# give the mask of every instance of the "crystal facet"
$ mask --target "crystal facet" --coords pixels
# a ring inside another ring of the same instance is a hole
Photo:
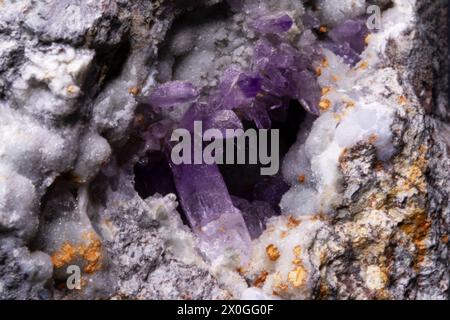
[[[222,176],[216,165],[190,165],[186,164],[178,165],[171,163],[171,167],[173,174],[175,183],[183,210],[190,225],[201,239],[204,252],[208,258],[213,259],[226,249],[236,250],[244,263],[248,257],[250,246],[250,237],[241,213],[233,204]]]
[[[328,34],[331,39],[336,43],[342,43],[340,44],[348,43],[353,50],[359,54],[361,54],[365,48],[365,39],[369,32],[369,31],[364,21],[356,20],[347,20],[342,24],[332,29]]]
[[[361,59],[360,55],[364,50],[366,45],[365,43],[365,39],[369,32],[364,20],[350,19],[332,29],[328,35],[331,40],[324,43],[323,46],[343,58],[346,63],[352,65],[356,65]]]
[[[294,24],[293,20],[287,13],[283,13],[278,15],[272,16],[266,16],[255,20],[250,26],[260,33],[267,34],[275,34],[282,33],[286,32],[290,30]]]
[[[160,108],[175,106],[182,103],[186,103],[195,101],[199,95],[199,91],[192,83],[184,81],[174,81],[172,82],[165,83],[156,87],[148,97],[149,102],[153,107]]]

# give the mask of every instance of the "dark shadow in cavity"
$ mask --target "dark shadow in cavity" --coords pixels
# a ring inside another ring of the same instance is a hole
[[[172,174],[165,155],[162,152],[157,151],[148,153],[146,158],[136,164],[134,168],[135,180],[135,188],[139,195],[144,199],[157,193],[164,195],[171,193],[176,193],[175,185],[173,181]]]
[[[272,120],[272,129],[277,129],[280,131],[279,152],[280,160],[279,158],[280,170],[276,176],[262,176],[260,173],[261,165],[220,165],[219,167],[231,195],[245,199],[251,202],[256,200],[268,202],[275,211],[279,212],[278,205],[283,194],[288,191],[289,187],[284,181],[281,175],[281,167],[284,157],[287,153],[292,145],[296,142],[298,132],[301,124],[304,120],[306,116],[306,112],[297,101],[292,101],[285,113],[277,117],[278,121]],[[248,122],[244,122],[245,129],[255,128],[253,124]],[[269,139],[268,151],[271,153]]]

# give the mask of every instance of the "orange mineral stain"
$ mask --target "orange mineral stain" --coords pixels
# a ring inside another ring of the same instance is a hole
[[[278,249],[275,245],[271,244],[266,247],[266,251],[267,255],[271,261],[275,261],[280,257],[280,253]]]
[[[89,273],[93,273],[101,269],[102,265],[101,261],[102,259],[102,243],[96,234],[92,232],[88,232],[82,236],[86,242],[82,244],[76,245],[66,242],[56,251],[50,257],[55,268],[61,268],[73,262],[78,259],[84,260],[84,272]]]

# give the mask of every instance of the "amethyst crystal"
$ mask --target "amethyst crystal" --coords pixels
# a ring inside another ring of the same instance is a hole
[[[228,110],[220,110],[214,112],[206,117],[203,122],[203,130],[213,129],[217,129],[222,132],[222,137],[233,138],[226,136],[226,130],[229,129],[235,130],[240,129],[244,129],[241,121],[238,117],[234,111]]]
[[[194,126],[194,121],[202,121],[205,117],[205,116],[209,114],[213,111],[207,103],[201,102],[194,102],[183,116],[179,124],[179,128],[184,128],[190,131],[191,132],[193,132]]]
[[[297,99],[301,104],[308,112],[312,114],[319,115],[320,113],[318,106],[321,98],[321,89],[316,80],[316,78],[309,70],[304,70],[293,74],[293,81],[297,84],[298,91],[295,95]]]
[[[309,29],[318,29],[321,25],[320,20],[316,17],[314,13],[310,11],[307,11],[306,13],[302,15],[302,21],[304,26]]]
[[[283,13],[278,15],[272,16],[267,16],[256,19],[252,24],[251,22],[250,27],[263,34],[277,34],[286,32],[290,30],[294,24],[293,20],[287,13]]]
[[[203,130],[213,129],[217,129],[221,131],[222,134],[225,138],[226,129],[244,129],[241,121],[234,111],[230,110],[225,110],[221,109],[217,110],[211,107],[211,105],[206,103],[198,102],[192,105],[185,114],[182,119],[179,126],[193,132],[194,126],[194,121],[202,121]]]
[[[245,108],[241,111],[244,117],[248,120],[254,122],[258,129],[270,129],[272,123],[268,111],[267,107],[259,98],[250,106],[252,107]]]
[[[353,66],[356,65],[361,59],[360,55],[354,50],[352,49],[348,43],[340,44],[335,43],[331,41],[326,41],[321,45],[325,48],[331,51],[342,58],[346,64]]]
[[[205,255],[210,259],[214,259],[226,250],[230,249],[234,250],[240,255],[241,263],[245,264],[250,254],[251,246],[250,241],[250,237],[241,213],[233,204],[224,181],[216,165],[174,165],[172,162],[171,166],[176,187],[183,210],[190,225],[202,241],[201,246]]]
[[[314,49],[303,48],[304,53],[296,49],[281,38],[276,38],[270,40],[262,38],[255,44],[252,71],[243,71],[233,66],[226,70],[222,78],[217,91],[209,100],[209,107],[215,109],[221,109],[238,110],[246,119],[254,122],[258,128],[263,128],[267,129],[271,127],[270,111],[285,105],[286,99],[297,99],[307,111],[313,114],[319,114],[318,104],[321,96],[321,90],[315,78],[308,69],[314,60],[311,56],[317,53]]]
[[[365,50],[365,39],[369,32],[368,28],[363,20],[351,20],[346,21],[340,25],[337,26],[330,31],[328,35],[331,40],[324,43],[323,46],[343,58],[346,63],[352,65],[356,65],[361,60],[360,55]]]
[[[157,86],[148,97],[148,101],[153,107],[160,108],[175,106],[182,103],[186,103],[195,101],[199,97],[199,92],[197,88],[189,82],[181,81],[173,81]]]
[[[248,98],[255,98],[260,91],[261,91],[262,82],[262,78],[258,75],[255,73],[248,74],[244,73],[240,73],[237,83],[237,84],[244,96]]]
[[[314,61],[322,58],[319,48],[313,41],[300,48],[295,47],[285,35],[294,25],[293,19],[285,12],[269,16],[263,12],[265,7],[233,0],[228,0],[231,7],[237,11],[247,10],[255,16],[260,16],[248,25],[255,30],[258,39],[255,45],[251,65],[247,70],[232,65],[225,71],[216,89],[208,96],[199,98],[199,91],[191,83],[179,81],[170,82],[156,87],[147,99],[153,108],[175,107],[181,104],[192,103],[177,126],[193,132],[194,121],[202,121],[203,130],[217,129],[224,133],[226,129],[241,129],[243,119],[253,122],[258,129],[270,129],[274,123],[286,121],[287,113],[290,101],[295,100],[309,113],[318,115],[321,90],[312,68]],[[209,259],[214,259],[228,249],[234,249],[239,255],[243,264],[248,260],[251,248],[251,237],[256,238],[263,232],[267,219],[280,213],[278,205],[282,196],[288,189],[288,185],[279,177],[251,177],[251,171],[243,169],[235,178],[223,176],[216,165],[175,164],[170,161],[170,166],[181,205],[188,222],[200,240],[199,244],[202,251]],[[351,34],[353,24],[349,23],[333,31],[330,42],[335,50],[347,51],[351,61],[360,50],[360,42],[355,40],[352,36],[359,37],[364,33],[362,27]],[[320,25],[313,15],[304,14],[304,24],[309,28],[316,28]],[[223,177],[234,182],[229,185],[232,192],[240,196],[232,199]],[[243,193],[237,192],[242,185],[246,186]],[[154,139],[161,140],[159,133],[154,133]],[[238,182],[239,188],[232,187]]]
[[[365,39],[369,32],[365,22],[360,20],[347,20],[342,24],[337,26],[330,31],[328,35],[335,43],[339,43],[343,44],[348,43],[353,50],[359,54],[361,54],[365,48]]]
[[[144,139],[146,143],[146,150],[153,150],[158,151],[162,150],[162,146],[164,145],[165,140],[171,133],[174,127],[174,123],[168,119],[164,119],[151,124],[144,135]]]
[[[186,164],[176,165],[170,161],[171,169],[181,205],[190,226],[198,236],[200,240],[199,244],[202,251],[208,259],[213,260],[226,250],[232,250],[238,254],[242,264],[247,263],[251,248],[250,241],[250,236],[246,227],[245,222],[240,211],[234,207],[222,176],[216,165],[204,165]],[[221,109],[211,103],[195,102],[184,115],[179,126],[192,132],[194,127],[194,121],[202,121],[204,130],[216,128],[224,134],[226,129],[239,129],[243,127],[241,121],[232,110]]]
[[[318,104],[321,96],[321,90],[314,75],[307,68],[312,62],[312,60],[288,44],[282,42],[276,49],[269,41],[259,41],[255,48],[255,59],[254,64],[263,77],[262,89],[268,94],[280,98],[278,103],[272,103],[268,108],[279,105],[283,105],[282,99],[288,97],[288,98],[298,100],[307,111],[318,116],[319,112]]]
[[[257,75],[253,73],[244,73],[238,69],[232,67],[226,70],[218,91],[212,99],[211,104],[224,109],[233,109],[250,106],[261,89],[261,85],[262,79]]]

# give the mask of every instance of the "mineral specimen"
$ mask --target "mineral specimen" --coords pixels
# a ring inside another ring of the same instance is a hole
[[[156,108],[161,108],[166,107],[175,106],[182,103],[192,102],[198,97],[199,93],[198,91],[191,83],[187,82],[176,81],[174,82],[166,83],[162,85],[156,87],[150,95],[148,100],[151,105]]]
[[[310,113],[319,115],[321,89],[313,72],[315,62],[321,59],[322,55],[317,44],[312,43],[304,47],[295,47],[289,39],[281,36],[293,27],[295,21],[286,13],[281,12],[274,15],[263,15],[251,21],[248,25],[262,35],[255,45],[250,70],[243,70],[233,65],[226,69],[215,92],[208,97],[203,97],[204,102],[198,102],[188,109],[180,123],[182,127],[193,130],[193,120],[206,120],[207,127],[221,130],[239,127],[240,123],[232,109],[242,115],[244,119],[254,122],[257,128],[266,129],[271,127],[273,110],[286,107],[285,99],[297,100]],[[232,204],[226,187],[216,166],[198,166],[185,164],[180,167],[172,163],[175,180],[182,207],[192,227],[200,236],[204,243],[215,240],[216,253],[212,253],[212,249],[208,249],[208,256],[216,256],[227,247],[232,237],[231,230],[238,229],[238,235],[245,238],[235,240],[242,245],[238,248],[241,253],[241,257],[245,257],[249,251],[248,236],[243,236],[247,231],[239,212]],[[323,44],[327,48],[331,48],[335,53],[344,57],[349,64],[354,64],[360,60],[359,56],[365,47],[365,38],[368,32],[362,20],[348,20],[331,30],[329,36],[332,42]],[[187,82],[175,81],[156,86],[149,97],[150,104],[154,107],[175,106],[198,98],[198,92],[192,84]],[[261,233],[265,224],[264,220],[274,214],[270,209],[264,210],[266,217],[252,219],[248,217],[248,212],[256,212],[258,208],[240,203],[247,215],[247,225],[253,238]],[[273,197],[270,190],[278,188],[266,183],[259,193],[268,195],[263,199],[268,203],[267,207],[276,210],[283,191],[277,196]],[[201,229],[213,221],[217,221],[208,229],[210,233],[206,240]],[[308,22],[313,28],[315,19],[310,12]],[[218,240],[224,236],[227,240]]]
[[[283,33],[289,31],[294,24],[293,20],[289,15],[285,13],[280,14],[275,16],[268,16],[262,17],[252,23],[251,25],[255,30],[264,34],[276,34]]]
[[[243,264],[248,263],[248,257],[251,250],[250,239],[249,235],[240,211],[234,207],[222,177],[216,165],[171,165],[174,175],[174,179],[183,209],[193,230],[199,235],[201,243],[201,247],[208,258],[212,259],[217,258],[224,250],[236,250]]]
[[[241,124],[234,111],[242,115],[243,119],[254,122],[256,128],[269,129],[272,123],[269,112],[285,106],[286,99],[297,99],[308,112],[319,114],[320,88],[315,77],[311,71],[313,62],[321,57],[319,51],[313,49],[309,52],[318,56],[306,56],[307,48],[298,49],[291,45],[289,40],[276,35],[289,31],[295,23],[287,13],[281,13],[274,15],[264,15],[250,22],[250,26],[262,35],[255,45],[252,65],[249,71],[232,66],[226,69],[216,90],[209,96],[199,98],[199,92],[191,82],[173,81],[155,86],[147,99],[153,108],[174,107],[200,98],[185,113],[180,122],[180,126],[193,132],[194,121],[204,120],[207,128],[221,130],[239,128]],[[199,235],[203,248],[207,243],[206,255],[214,258],[229,247],[237,249],[243,261],[250,251],[249,235],[241,213],[233,206],[225,184],[216,166],[212,165],[177,164],[171,163],[175,183],[180,199],[181,205],[193,230]],[[265,223],[258,219],[247,219],[247,225],[254,237],[262,232]],[[272,206],[276,211],[281,195],[275,200],[270,196],[266,199],[267,203],[266,217],[274,213]],[[269,183],[266,194],[270,194],[271,187]],[[265,36],[273,34],[277,36],[273,39]]]
[[[220,299],[447,299],[449,287],[449,132],[448,83],[447,2],[443,0],[312,0],[90,1],[46,0],[2,0],[0,4],[0,299]],[[192,165],[170,166],[166,154],[170,135],[175,128],[191,129],[194,120],[203,120],[204,129],[248,128],[281,129],[282,174],[267,178],[259,175],[260,166]],[[69,290],[67,270],[81,268],[80,290]],[[380,7],[379,29],[369,31],[365,24],[375,5]]]
[[[346,62],[353,66],[361,60],[360,55],[365,48],[367,38],[369,31],[364,20],[362,19],[357,20],[353,19],[354,20],[348,20],[332,29],[327,36],[334,42],[326,42],[324,46],[339,56],[341,56],[344,60]]]

